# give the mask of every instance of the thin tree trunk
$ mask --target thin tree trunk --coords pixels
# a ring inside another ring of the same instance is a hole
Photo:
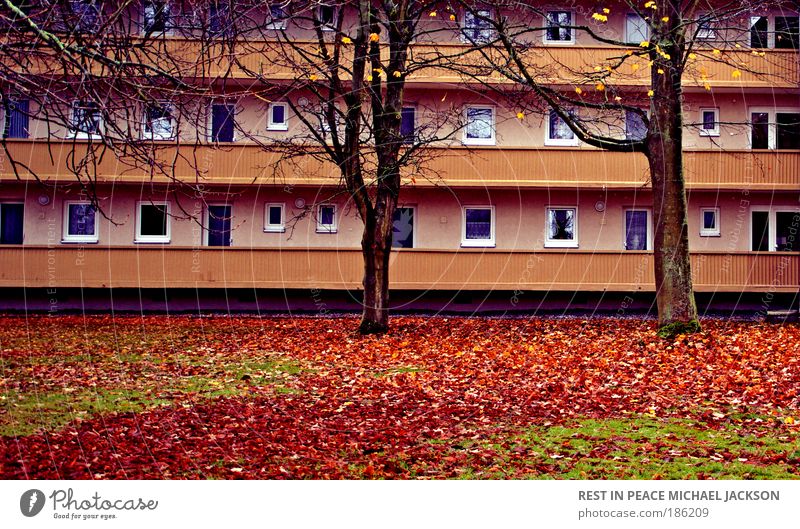
[[[651,134],[648,140],[648,157],[651,173],[653,193],[654,235],[654,265],[659,323],[659,334],[664,337],[671,337],[677,334],[699,330],[692,282],[687,223],[687,206],[683,168],[682,135],[682,111],[681,74],[671,68],[667,73],[655,75]]]
[[[364,260],[363,299],[362,319],[359,328],[360,334],[369,334],[382,333],[388,331],[389,273],[389,263],[392,241],[392,215],[386,216],[387,209],[394,211],[394,207],[388,209],[384,204],[380,204],[373,212],[372,218],[364,219],[365,223],[362,239],[362,252]]]

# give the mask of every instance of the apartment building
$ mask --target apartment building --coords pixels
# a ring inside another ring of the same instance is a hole
[[[74,308],[93,295],[107,304],[109,289],[163,293],[151,298],[133,296],[142,307],[158,306],[167,291],[192,291],[191,303],[230,306],[271,295],[275,306],[319,307],[320,292],[349,292],[357,300],[363,269],[360,247],[362,225],[333,165],[310,155],[288,166],[275,165],[280,155],[264,146],[303,133],[310,125],[325,133],[326,123],[309,123],[291,110],[308,104],[309,92],[294,85],[280,97],[263,97],[257,86],[265,77],[290,80],[307,74],[257,50],[256,42],[289,37],[311,42],[313,36],[289,3],[263,5],[247,19],[257,21],[259,32],[230,70],[217,61],[191,75],[206,78],[218,97],[201,104],[170,99],[144,105],[132,101],[117,108],[127,131],[169,161],[169,172],[143,164],[140,153],[111,140],[121,127],[96,101],[58,97],[59,112],[48,112],[47,101],[4,86],[4,152],[0,154],[0,279],[6,309],[36,298],[38,308]],[[391,271],[393,295],[407,307],[424,307],[429,298],[460,302],[472,307],[492,298],[491,308],[504,310],[539,304],[544,293],[561,293],[560,300],[575,300],[575,293],[639,300],[646,306],[653,290],[653,212],[647,160],[641,153],[603,151],[580,142],[554,111],[522,112],[510,102],[454,73],[444,70],[408,78],[401,130],[410,136],[448,112],[463,119],[440,124],[450,130],[426,149],[425,162],[408,170],[397,213]],[[766,309],[795,304],[800,285],[800,80],[798,73],[798,12],[772,8],[735,22],[743,28],[737,39],[721,38],[721,29],[710,22],[697,30],[696,37],[708,57],[684,82],[686,180],[688,192],[688,229],[696,292],[706,300]],[[597,25],[597,5],[579,2],[543,8],[541,37],[528,52],[552,78],[552,86],[566,91],[603,89],[580,81],[574,74],[623,52],[577,28]],[[149,47],[155,64],[204,55],[207,32],[224,40],[226,17],[217,4],[145,1],[132,10],[125,30]],[[493,16],[491,5],[472,14],[442,6],[421,23],[432,30],[414,46],[417,51],[465,48],[492,35],[481,16]],[[610,3],[602,29],[605,35],[635,45],[649,40],[647,22],[623,3]],[[617,84],[622,94],[647,106],[646,59]],[[91,32],[110,5],[75,1],[72,13]],[[340,16],[346,33],[352,13],[338,5],[319,3],[315,15],[335,32]],[[641,119],[630,113],[603,122],[622,137],[643,135]],[[75,167],[91,151],[89,166]],[[714,60],[718,48],[727,60]]]

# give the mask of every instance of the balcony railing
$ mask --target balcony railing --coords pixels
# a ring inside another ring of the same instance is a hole
[[[59,288],[219,288],[360,289],[363,266],[360,249],[309,249],[173,247],[85,247],[5,246],[0,249],[0,287]],[[527,290],[654,291],[653,256],[649,252],[580,251],[428,250],[414,249],[393,252],[390,270],[391,288],[399,290]],[[695,289],[701,292],[795,292],[800,288],[800,253],[731,252],[695,252],[692,256]]]
[[[278,80],[298,78],[298,65],[308,65],[307,58],[316,56],[318,44],[313,42],[296,42],[297,49],[274,41],[248,40],[231,42],[193,40],[181,37],[159,37],[148,40],[144,46],[134,38],[125,58],[131,64],[142,64],[159,68],[173,76],[186,78],[241,79],[260,77]],[[684,86],[701,88],[706,82],[713,87],[756,87],[771,88],[798,87],[798,52],[794,50],[771,49],[761,50],[728,50],[715,57],[710,50],[697,50],[697,58],[689,64],[684,76]],[[618,64],[627,49],[617,47],[576,45],[572,46],[539,46],[524,51],[524,59],[542,82],[571,85],[586,83],[586,74]],[[485,58],[476,53],[468,53],[470,47],[462,43],[414,44],[410,56],[411,60],[434,65],[409,76],[409,82],[428,84],[476,82],[458,73],[459,68],[452,68],[455,64],[479,67],[486,64]],[[639,86],[648,84],[649,72],[648,58],[632,57],[627,59],[625,65],[614,72],[607,82],[619,85]],[[36,69],[43,72],[53,68],[43,55],[34,64]],[[490,74],[483,81],[502,84],[508,81],[498,75]],[[92,69],[97,75],[108,75],[108,68],[97,63]],[[499,52],[488,51],[489,55],[501,57]],[[741,76],[734,77],[733,70],[740,70]],[[306,75],[308,68],[301,68]]]
[[[420,186],[442,185],[457,186],[514,187],[581,187],[638,188],[646,186],[650,177],[646,157],[637,153],[610,152],[587,148],[454,148],[430,148],[419,173],[405,175],[407,182]],[[143,160],[134,161],[125,157],[118,158],[113,150],[95,145],[97,157],[88,167],[92,178],[100,182],[169,182],[172,178],[191,183],[230,185],[263,184],[336,185],[340,178],[336,167],[308,156],[278,163],[281,155],[268,152],[253,144],[231,144],[222,148],[205,145],[160,146],[154,158],[162,161],[151,165]],[[727,188],[795,191],[800,188],[800,151],[698,150],[685,151],[685,175],[689,189],[714,189]],[[75,178],[68,168],[78,166],[90,146],[84,142],[43,142],[6,140],[12,158],[26,166],[19,166],[21,178],[31,178],[33,173],[43,180],[69,182]],[[0,152],[0,179],[15,180],[16,176],[4,153]]]

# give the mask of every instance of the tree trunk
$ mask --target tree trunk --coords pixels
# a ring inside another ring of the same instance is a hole
[[[682,98],[679,72],[672,69],[664,74],[654,75],[654,93],[650,135],[647,144],[653,192],[654,236],[654,260],[659,336],[666,337],[699,330],[692,282],[687,223],[687,207],[683,169],[682,142]]]
[[[388,331],[389,269],[389,263],[392,241],[392,229],[391,216],[387,218],[384,211],[372,210],[371,219],[364,219],[365,226],[362,238],[362,252],[364,260],[364,272],[363,285],[364,289],[362,317],[359,328],[360,334],[369,334],[382,333]]]

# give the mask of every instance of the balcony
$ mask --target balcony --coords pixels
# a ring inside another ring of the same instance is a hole
[[[176,77],[202,79],[251,79],[260,77],[275,80],[292,80],[298,77],[298,65],[307,64],[300,51],[307,57],[314,57],[319,46],[314,42],[296,42],[296,49],[276,42],[258,40],[238,41],[233,45],[216,41],[203,41],[177,37],[161,37],[149,40],[144,46],[134,37],[125,57],[128,62],[157,68]],[[726,51],[716,58],[710,51],[697,50],[697,58],[688,65],[684,78],[684,87],[702,90],[706,81],[713,88],[797,88],[800,84],[798,52],[794,50],[764,49],[764,57],[743,49]],[[586,74],[618,63],[619,58],[625,55],[626,49],[607,46],[538,46],[525,51],[524,58],[541,82],[563,85],[586,84]],[[457,64],[479,68],[487,63],[478,53],[469,53],[469,47],[461,42],[413,45],[410,55],[411,62],[427,62],[433,65],[418,74],[410,74],[408,82],[422,85],[474,83],[450,66]],[[649,61],[643,57],[628,58],[623,67],[613,73],[609,79],[608,84],[636,87],[649,84]],[[32,69],[45,74],[50,68],[45,53],[34,58]],[[495,73],[483,78],[485,82],[504,84],[509,82]],[[89,68],[97,75],[108,75],[107,67],[95,63]],[[733,78],[734,69],[741,72],[741,77]],[[64,75],[59,65],[56,73]],[[151,76],[153,71],[142,71]]]
[[[0,287],[59,288],[215,288],[360,289],[363,267],[360,249],[309,249],[173,247],[89,247],[5,246],[0,249]],[[390,273],[392,288],[398,290],[545,290],[622,291],[654,291],[652,254],[645,252],[535,251],[426,250],[416,249],[393,252]],[[699,292],[795,292],[800,288],[800,253],[698,252],[692,255],[695,289]]]
[[[649,180],[649,170],[646,158],[642,154],[610,152],[587,148],[452,148],[431,148],[427,153],[421,174],[406,174],[406,183],[422,187],[445,185],[453,187],[528,187],[569,188],[574,187],[643,188]],[[279,154],[266,152],[256,145],[241,143],[217,148],[205,145],[160,146],[154,156],[169,170],[167,175],[156,170],[160,165],[116,155],[110,148],[94,145],[97,163],[89,166],[93,180],[119,183],[148,181],[168,183],[173,177],[189,183],[232,185],[262,184],[335,185],[339,182],[338,170],[331,164],[321,162],[309,156],[277,165]],[[800,151],[696,150],[686,151],[685,175],[689,189],[735,189],[795,191],[800,188]],[[33,174],[50,183],[69,183],[75,178],[69,169],[78,163],[90,147],[86,142],[43,142],[6,140],[13,159],[28,166],[19,168],[21,179],[33,179]],[[0,180],[17,180],[4,154],[0,153]]]

